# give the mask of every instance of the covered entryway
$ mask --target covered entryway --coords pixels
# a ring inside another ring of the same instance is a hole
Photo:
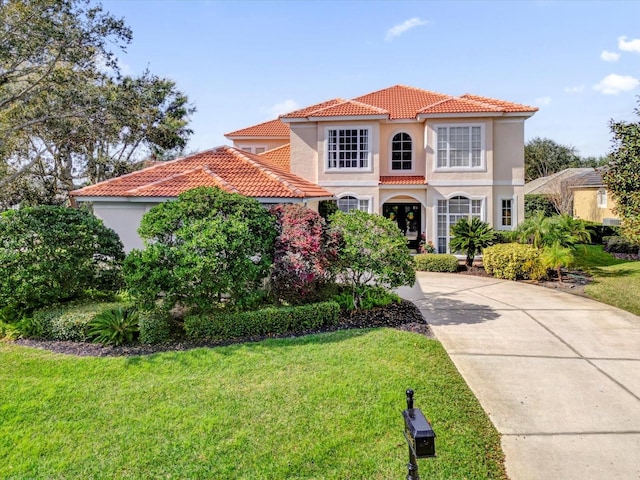
[[[408,247],[417,251],[421,237],[421,227],[422,223],[421,212],[422,208],[420,203],[385,203],[383,206],[383,216],[392,220],[397,223],[398,227],[403,233],[407,239]]]

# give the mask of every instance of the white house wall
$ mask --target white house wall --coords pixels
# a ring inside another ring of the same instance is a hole
[[[126,254],[133,249],[143,249],[143,242],[137,232],[143,215],[153,207],[156,203],[120,203],[96,202],[93,206],[93,212],[95,216],[102,220],[105,225],[115,231],[119,236],[124,246]]]

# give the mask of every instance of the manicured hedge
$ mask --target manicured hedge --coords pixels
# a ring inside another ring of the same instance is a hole
[[[270,308],[254,311],[225,314],[198,314],[185,317],[184,326],[187,337],[193,340],[199,340],[208,339],[215,340],[275,334],[302,332],[309,329],[338,324],[340,307],[336,302],[324,302],[300,306],[281,308]]]
[[[157,344],[170,341],[172,336],[172,319],[170,313],[159,310],[153,310],[149,311],[141,311],[139,314],[139,338],[141,343],[150,344]]]
[[[483,266],[488,273],[498,278],[513,280],[521,280],[525,279],[540,280],[546,276],[547,270],[542,264],[540,258],[540,251],[532,246],[518,243],[511,243],[507,244],[500,244],[485,248],[483,252]]]
[[[639,253],[640,246],[630,241],[623,237],[617,236],[608,237],[604,248],[606,252],[612,253],[635,254]]]
[[[28,321],[29,327],[28,336],[39,337],[54,340],[87,341],[89,337],[88,332],[89,328],[88,324],[93,320],[95,316],[107,310],[129,306],[117,302],[112,303],[95,303],[64,305],[37,310]]]
[[[417,271],[438,272],[457,272],[459,261],[454,255],[446,254],[432,254],[426,253],[424,254],[419,254],[414,256],[415,267]]]

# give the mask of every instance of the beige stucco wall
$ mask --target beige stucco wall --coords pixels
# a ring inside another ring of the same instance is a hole
[[[575,188],[573,191],[573,200],[574,216],[581,219],[595,222],[602,223],[605,218],[620,218],[612,211],[615,206],[615,201],[609,193],[607,196],[607,204],[606,208],[601,208],[597,206],[597,196],[598,188]]]
[[[497,185],[512,184],[519,186],[524,185],[524,119],[495,119],[494,124],[493,179]]]
[[[255,147],[261,147],[269,150],[289,143],[289,138],[285,139],[259,139],[237,140],[233,140],[233,146],[239,149],[243,149],[243,147],[252,147],[252,152],[255,153]]]
[[[424,123],[420,122],[412,123],[384,123],[380,124],[380,145],[379,149],[380,155],[380,176],[405,175],[425,175],[426,169],[426,163],[424,133]],[[391,146],[393,135],[404,132],[410,135],[412,139],[413,155],[412,154],[413,170],[392,170],[391,165]]]
[[[291,159],[296,161],[290,161],[290,169],[292,173],[314,183],[318,183],[318,132],[316,124],[312,123],[292,123],[290,138]]]

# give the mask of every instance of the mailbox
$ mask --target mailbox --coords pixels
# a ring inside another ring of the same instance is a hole
[[[402,412],[405,423],[405,437],[412,451],[416,458],[427,458],[436,456],[435,449],[435,432],[419,408],[410,408]]]

